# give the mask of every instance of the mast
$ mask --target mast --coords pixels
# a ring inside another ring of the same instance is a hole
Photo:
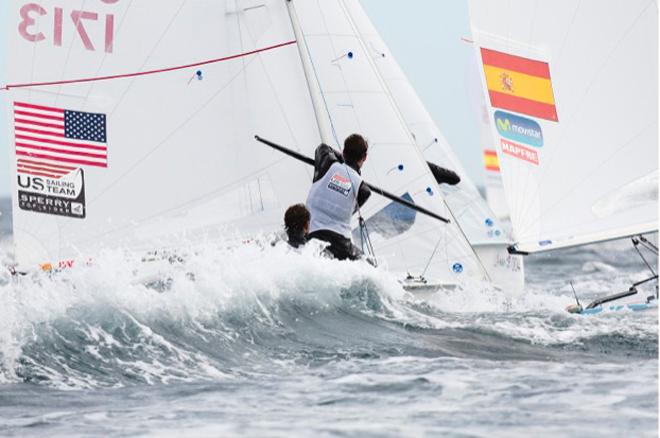
[[[322,143],[329,144],[339,142],[332,133],[332,128],[327,117],[323,116],[327,114],[329,116],[325,102],[321,90],[317,75],[315,73],[307,44],[301,29],[293,0],[285,0],[289,16],[293,30],[301,60],[308,90],[310,95],[318,128]]]

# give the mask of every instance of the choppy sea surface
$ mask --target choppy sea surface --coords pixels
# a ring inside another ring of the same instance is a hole
[[[584,302],[603,292],[623,290],[647,273],[629,242],[617,242],[526,258],[527,291],[516,299],[487,285],[474,285],[422,300],[403,291],[394,276],[364,264],[331,261],[274,247],[247,246],[231,251],[210,245],[158,272],[160,292],[155,292],[134,269],[140,256],[120,251],[104,253],[94,265],[54,275],[25,276],[14,280],[0,273],[0,436],[453,436],[457,437],[600,436],[658,436],[658,312],[614,312],[588,317],[568,314],[563,309],[574,302],[569,279]],[[10,258],[10,245],[0,243],[0,260]]]

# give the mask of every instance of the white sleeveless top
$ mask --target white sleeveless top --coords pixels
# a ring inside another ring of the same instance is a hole
[[[335,161],[324,176],[312,185],[306,203],[311,215],[310,232],[321,230],[331,230],[351,239],[351,218],[357,203],[357,193],[363,178],[353,169],[349,166]]]

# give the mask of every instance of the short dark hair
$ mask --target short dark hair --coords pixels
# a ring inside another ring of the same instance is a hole
[[[361,135],[357,134],[351,134],[345,139],[343,153],[344,158],[347,163],[356,163],[362,159],[366,157],[368,148],[368,143]]]
[[[290,206],[286,211],[284,217],[285,228],[287,232],[303,232],[305,225],[309,224],[311,217],[310,213],[304,204],[301,203]]]

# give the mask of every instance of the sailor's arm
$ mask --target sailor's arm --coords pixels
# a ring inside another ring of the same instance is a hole
[[[357,202],[360,207],[368,200],[371,195],[371,191],[369,187],[363,182],[360,185],[357,196]]]
[[[461,180],[459,176],[453,171],[439,166],[431,162],[427,162],[432,173],[438,184],[443,184],[454,185],[458,184]]]
[[[313,182],[317,181],[323,177],[333,163],[338,162],[343,162],[343,158],[340,152],[337,151],[325,144],[320,144],[317,148],[315,152],[314,175]]]

